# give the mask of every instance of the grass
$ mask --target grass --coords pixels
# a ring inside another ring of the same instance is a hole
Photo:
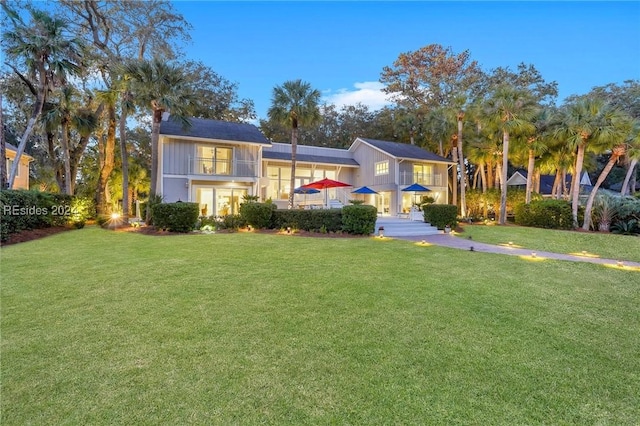
[[[476,241],[493,244],[505,244],[510,241],[517,245],[531,249],[561,253],[579,253],[586,251],[603,258],[618,259],[640,262],[640,237],[605,233],[584,232],[557,230],[552,230],[511,225],[503,226],[463,225],[464,237],[470,236]]]
[[[591,264],[555,261],[529,262],[515,257],[420,246],[401,240],[307,238],[249,233],[155,237],[87,228],[1,249],[2,424],[468,424],[636,424],[640,414],[640,304],[640,274]]]

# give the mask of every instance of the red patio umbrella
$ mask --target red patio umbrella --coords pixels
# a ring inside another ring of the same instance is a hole
[[[353,185],[342,182],[335,180],[324,178],[324,179],[301,186],[300,188],[310,188],[322,190],[325,190],[325,206],[328,206],[328,195],[326,190],[330,188],[343,187],[348,187]]]

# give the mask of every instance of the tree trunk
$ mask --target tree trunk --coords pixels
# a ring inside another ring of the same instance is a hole
[[[535,154],[533,149],[529,149],[528,165],[527,170],[526,194],[525,199],[525,204],[529,204],[531,201],[531,195],[533,187],[533,176],[535,165]]]
[[[621,195],[624,196],[628,194],[629,193],[628,189],[631,178],[635,170],[635,168],[638,162],[638,158],[633,158],[630,163],[621,189]],[[634,183],[634,190],[635,188],[635,181]]]
[[[582,229],[586,231],[590,230],[591,220],[591,214],[594,201],[598,190],[602,183],[606,178],[621,155],[624,155],[625,147],[622,145],[613,149],[611,156],[607,164],[600,174],[590,194],[585,208],[584,221]]]
[[[292,124],[291,139],[291,166],[290,189],[288,199],[288,209],[293,209],[294,205],[295,183],[296,161],[296,157],[298,134],[298,130],[297,123]]]
[[[7,181],[6,158],[6,141],[4,135],[3,117],[2,102],[2,93],[0,93],[0,190],[7,188],[8,180]]]
[[[44,87],[40,87],[37,96],[31,116],[28,121],[25,131],[17,148],[16,154],[11,168],[8,183],[8,188],[13,188],[14,183],[16,178],[21,157],[24,151],[27,142],[34,128],[38,117],[41,114],[45,99],[45,94]]]
[[[505,130],[503,133],[503,156],[502,160],[501,181],[501,198],[500,207],[499,224],[502,225],[506,224],[506,218],[507,214],[506,210],[507,196],[507,176],[508,164],[509,142],[509,132]]]
[[[462,138],[463,124],[464,112],[460,111],[457,116],[458,132],[457,144],[458,158],[460,169],[461,176],[460,187],[460,213],[462,217],[466,217],[466,193],[465,193],[467,181],[467,176],[466,169],[464,161],[463,148],[462,144],[463,142]]]
[[[115,153],[116,114],[114,105],[107,106],[108,120],[107,135],[103,150],[100,154],[100,169],[96,193],[96,201],[97,213],[103,215],[109,213],[108,208],[107,182],[114,167]]]
[[[486,195],[487,189],[488,188],[487,181],[485,177],[484,163],[481,163],[479,167],[480,169],[481,176],[482,192]],[[483,205],[483,217],[486,219],[488,216],[488,204],[486,200],[486,196],[484,198]]]
[[[72,195],[72,181],[75,180],[71,173],[70,157],[69,142],[69,121],[68,117],[63,117],[61,129],[62,131],[61,141],[63,154],[64,178],[64,193],[68,195]]]
[[[126,120],[127,116],[125,103],[127,94],[122,95],[125,97],[122,102],[120,119],[119,124],[119,133],[120,143],[121,159],[122,163],[121,167],[122,175],[122,211],[123,223],[127,225],[130,211],[129,201],[128,174],[128,156],[126,136]]]
[[[572,177],[572,187],[571,191],[572,201],[572,215],[574,229],[579,227],[578,221],[579,193],[580,178],[584,159],[585,148],[585,144],[581,143],[578,147],[577,151],[575,167],[574,173]]]
[[[452,147],[451,153],[452,157],[452,161],[456,164],[452,166],[452,204],[457,206],[458,182],[458,158],[457,141]],[[456,140],[458,136],[454,136]]]
[[[556,172],[553,185],[551,194],[552,198],[559,199],[561,194],[562,184],[561,186],[562,173],[560,169],[556,169]]]

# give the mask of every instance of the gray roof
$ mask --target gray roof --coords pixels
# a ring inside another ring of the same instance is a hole
[[[415,145],[411,145],[409,144],[371,139],[363,138],[358,138],[363,141],[397,158],[401,158],[432,161],[453,163],[453,161],[432,153]]]
[[[302,154],[296,153],[296,161],[299,162],[320,163],[329,164],[335,164],[351,166],[360,166],[353,158],[348,158]],[[281,152],[276,152],[265,149],[262,153],[263,159],[268,159],[284,161],[291,161],[291,153]]]
[[[208,139],[213,139],[254,143],[267,145],[271,145],[270,141],[264,136],[256,126],[245,123],[238,123],[207,119],[195,118],[190,118],[191,128],[184,129],[182,123],[170,119],[161,123],[160,134],[165,135],[194,137]]]

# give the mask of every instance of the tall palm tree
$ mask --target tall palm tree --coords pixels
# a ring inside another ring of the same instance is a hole
[[[535,165],[536,157],[544,153],[548,150],[550,139],[549,127],[551,123],[552,114],[550,108],[542,108],[534,119],[535,135],[526,137],[526,147],[528,156],[527,163],[527,178],[525,196],[525,203],[528,204],[531,202],[531,195],[533,191],[533,177],[536,168]]]
[[[268,115],[270,119],[291,127],[291,170],[290,187],[288,201],[289,210],[293,208],[295,183],[296,155],[298,136],[298,126],[311,126],[317,124],[321,121],[321,116],[319,108],[320,92],[316,89],[312,89],[310,84],[299,79],[294,81],[287,81],[280,86],[276,86],[273,90],[272,104],[268,111]]]
[[[572,212],[574,228],[578,228],[579,188],[586,150],[593,147],[606,146],[614,141],[617,131],[614,125],[610,120],[609,107],[603,100],[595,98],[583,98],[564,106],[560,111],[559,120],[560,124],[554,133],[554,136],[564,141],[576,154],[571,193],[572,199]]]
[[[531,121],[539,109],[533,97],[528,91],[520,89],[516,89],[510,86],[499,86],[492,94],[488,100],[486,106],[486,112],[488,117],[498,128],[502,136],[502,142],[503,146],[501,174],[500,178],[501,184],[501,200],[500,207],[499,224],[504,225],[506,220],[507,184],[506,186],[509,155],[509,143],[511,134],[516,133],[531,133],[536,129]]]
[[[632,132],[634,125],[633,120],[627,115],[617,110],[609,110],[607,120],[610,121],[615,128],[610,140],[617,140],[611,150],[611,154],[609,160],[601,172],[588,198],[585,209],[584,222],[582,228],[584,231],[589,230],[591,223],[591,214],[594,202],[597,192],[601,185],[608,175],[613,167],[621,157],[625,156],[628,148],[633,142],[634,135]]]
[[[627,195],[629,183],[637,165],[640,158],[640,120],[636,119],[632,132],[631,137],[631,141],[630,145],[627,150],[627,155],[629,162],[628,168],[625,177],[624,181],[621,188],[621,195]]]
[[[28,24],[24,22],[18,13],[2,2],[2,8],[10,20],[12,28],[2,33],[2,37],[7,58],[15,63],[21,61],[20,66],[26,66],[27,70],[26,76],[15,65],[8,64],[18,76],[30,89],[35,96],[31,115],[17,148],[16,157],[11,168],[8,184],[11,188],[14,183],[21,157],[38,118],[42,111],[48,91],[55,81],[66,82],[66,74],[79,72],[78,60],[83,45],[79,39],[68,37],[66,31],[67,25],[65,21],[51,16],[45,12],[33,9],[29,9],[31,20]]]
[[[155,59],[150,61],[142,60],[129,62],[124,67],[124,71],[131,82],[131,91],[134,100],[138,105],[150,109],[152,114],[151,153],[151,178],[150,196],[158,195],[159,147],[159,140],[160,126],[164,112],[170,112],[172,119],[180,121],[184,126],[189,127],[188,113],[194,100],[189,82],[184,73],[178,66]],[[147,212],[147,220],[149,217],[149,212]]]

